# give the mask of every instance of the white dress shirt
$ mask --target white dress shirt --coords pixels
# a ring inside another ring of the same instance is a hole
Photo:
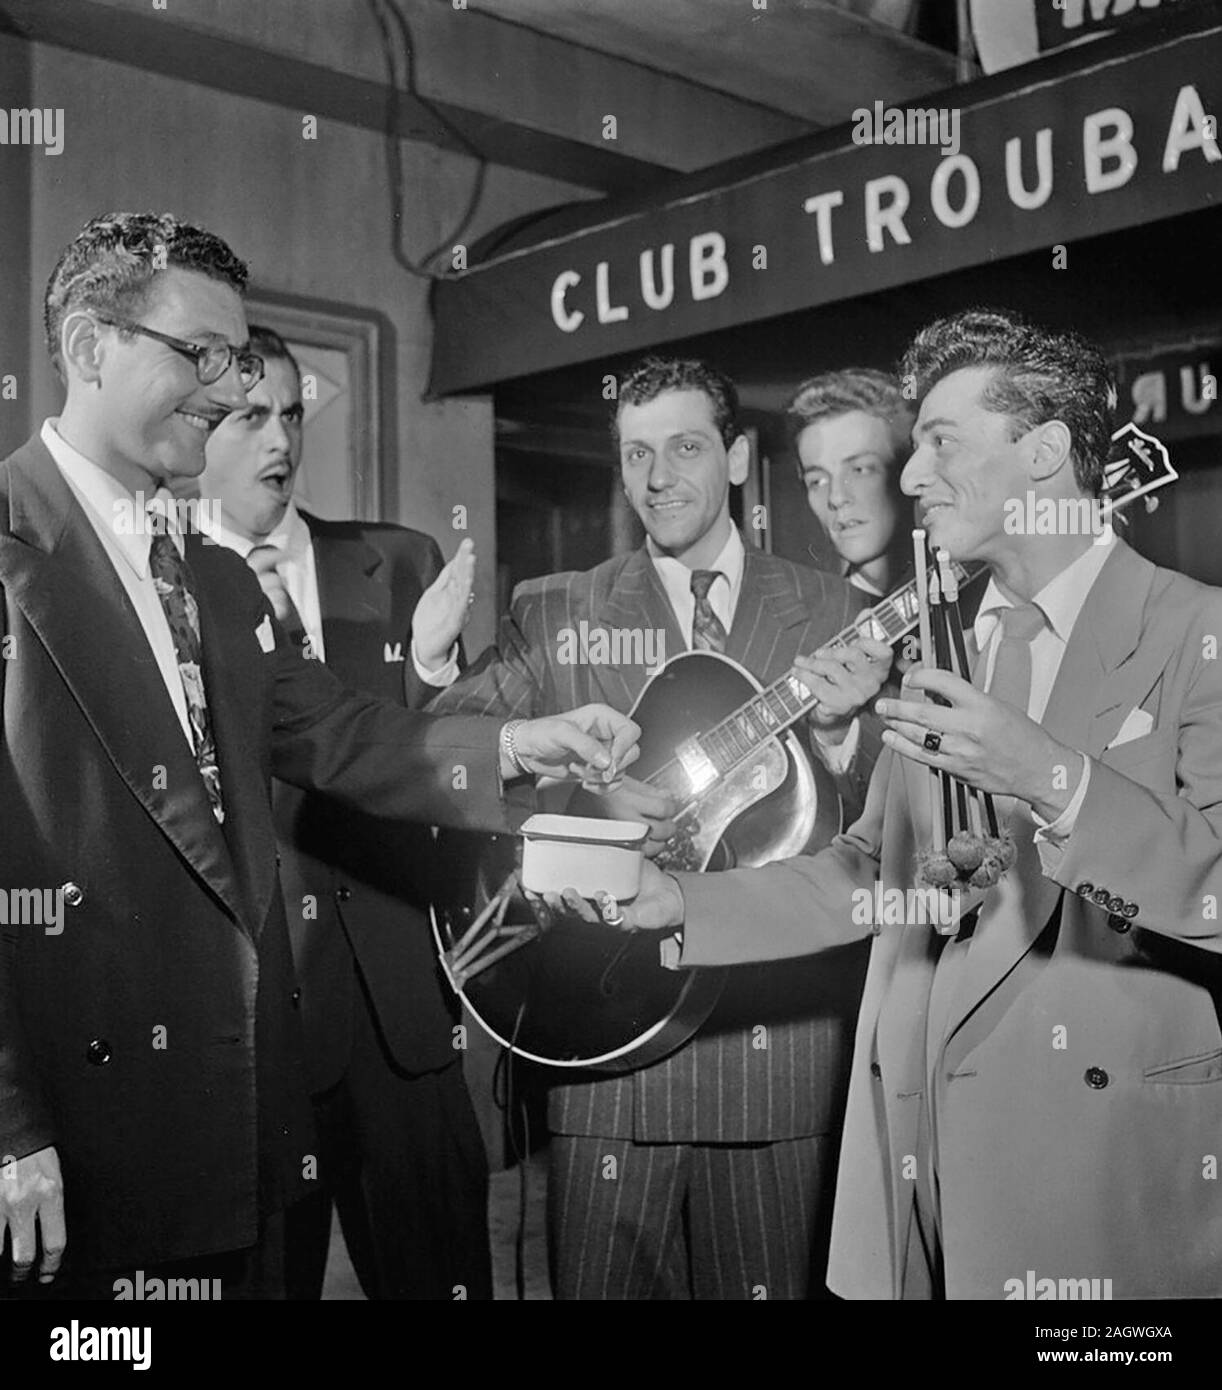
[[[843,576],[850,585],[858,589],[873,599],[881,600],[887,596],[884,590],[858,570],[850,569]]]
[[[739,532],[731,525],[728,539],[715,559],[707,568],[719,574],[708,590],[709,604],[729,636],[741,592],[745,561],[745,551]],[[661,553],[652,540],[648,538],[647,546],[656,572],[662,584],[688,648],[692,649],[695,605],[695,597],[691,588],[692,569],[676,558]]]
[[[313,655],[325,662],[325,650],[315,558],[309,528],[291,499],[281,520],[269,535],[258,541],[253,541],[229,528],[223,521],[219,522],[200,509],[200,526],[212,540],[232,550],[245,560],[258,546],[269,546],[280,552],[275,567],[301,620]]]
[[[98,537],[135,610],[188,745],[194,750],[184,690],[171,630],[148,567],[153,529],[144,523],[139,499],[112,475],[68,444],[57,432],[57,419],[46,419],[40,437]],[[174,507],[169,507],[162,513],[181,553],[183,546],[174,524]]]
[[[1027,710],[1028,717],[1039,723],[1045,711],[1070,637],[1084,603],[1117,541],[1110,526],[1099,539],[1041,589],[1031,600],[1044,614],[1045,624],[1031,642],[1031,685]],[[991,682],[1001,637],[1001,610],[1013,606],[991,577],[973,625],[976,644],[986,661],[986,691]],[[1069,806],[1053,821],[1047,824],[1033,811],[1042,861],[1048,866],[1043,845],[1058,845],[1069,838],[1087,791],[1090,775],[1090,760],[1083,754],[1083,769]]]

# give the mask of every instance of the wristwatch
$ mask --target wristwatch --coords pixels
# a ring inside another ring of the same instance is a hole
[[[501,754],[504,760],[512,768],[514,777],[528,775],[529,770],[522,761],[517,749],[516,740],[517,731],[525,721],[520,719],[507,721],[501,728],[499,741]]]

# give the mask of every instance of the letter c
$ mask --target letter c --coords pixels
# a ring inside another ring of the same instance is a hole
[[[569,333],[576,331],[585,318],[584,311],[567,309],[564,301],[568,290],[577,286],[581,280],[581,276],[574,271],[566,270],[557,277],[551,290],[551,309],[553,320],[562,331]]]

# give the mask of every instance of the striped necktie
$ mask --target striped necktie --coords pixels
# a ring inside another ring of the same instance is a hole
[[[193,575],[172,536],[163,532],[153,536],[149,556],[150,572],[170,628],[186,701],[188,718],[195,758],[216,820],[223,823],[224,813],[219,768],[202,675],[202,650],[198,606]]]
[[[726,629],[712,607],[709,597],[709,592],[714,581],[722,576],[719,571],[696,570],[691,573],[691,590],[695,599],[692,641],[692,650],[724,653],[727,641]]]

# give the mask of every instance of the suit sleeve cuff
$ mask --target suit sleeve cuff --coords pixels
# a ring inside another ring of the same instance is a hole
[[[1052,822],[1045,822],[1033,809],[1032,818],[1036,826],[1034,837],[1044,872],[1050,874],[1062,856],[1065,844],[1072,835],[1089,787],[1091,768],[1091,759],[1082,753],[1083,768],[1075,791],[1068,805]]]
[[[414,638],[411,644],[411,657],[416,674],[423,683],[433,688],[442,689],[446,688],[455,682],[459,675],[458,658],[458,643],[454,644],[451,648],[445,664],[436,670],[430,671],[423,667],[418,655]]]

